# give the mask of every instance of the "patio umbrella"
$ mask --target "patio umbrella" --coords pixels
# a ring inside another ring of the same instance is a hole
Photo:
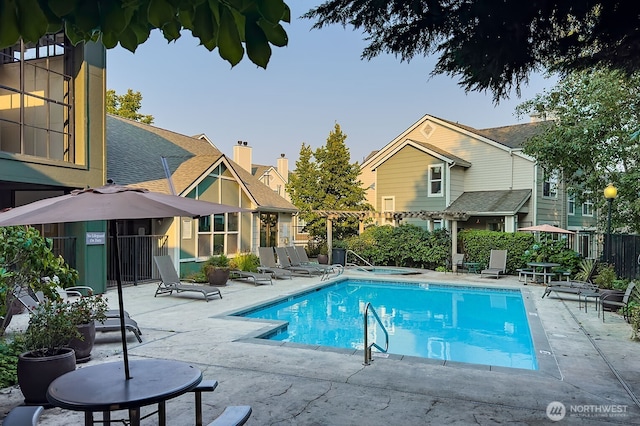
[[[118,245],[116,220],[175,217],[196,217],[214,214],[251,211],[242,208],[153,192],[144,189],[111,184],[100,187],[74,191],[69,194],[41,200],[5,211],[0,213],[0,226],[6,226],[102,220],[109,220],[114,243],[117,288],[119,300],[121,335],[126,379],[130,379],[125,326],[121,276],[120,253]]]
[[[518,231],[544,232],[552,233],[569,234],[575,234],[575,232],[567,230],[554,226],[547,224],[543,224],[541,225],[537,225],[523,228],[519,228]]]

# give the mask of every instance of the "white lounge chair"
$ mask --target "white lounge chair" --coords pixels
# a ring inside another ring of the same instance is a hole
[[[153,256],[161,276],[161,281],[158,285],[154,297],[160,294],[167,294],[171,295],[175,290],[176,293],[187,292],[200,292],[208,303],[210,297],[219,296],[222,300],[222,295],[218,287],[202,284],[198,284],[191,280],[181,280],[169,256],[164,255],[162,256]]]
[[[489,263],[488,268],[481,271],[481,277],[487,276],[492,277],[498,278],[506,273],[507,254],[507,250],[491,250]]]

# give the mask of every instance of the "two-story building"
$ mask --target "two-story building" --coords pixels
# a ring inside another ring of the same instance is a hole
[[[596,253],[595,224],[593,205],[576,206],[573,198],[569,198],[558,173],[544,171],[533,158],[522,153],[522,145],[528,138],[544,130],[550,122],[535,122],[495,128],[476,129],[426,114],[384,147],[368,156],[362,164],[360,178],[367,191],[367,201],[377,209],[377,224],[412,223],[430,230],[445,227],[455,235],[461,229],[482,229],[511,232],[527,226],[545,223],[576,231],[576,238],[570,243],[586,257],[594,257]]]

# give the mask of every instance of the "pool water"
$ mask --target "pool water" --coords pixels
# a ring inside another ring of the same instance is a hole
[[[363,315],[365,306],[368,301],[378,314],[389,334],[389,353],[470,363],[536,370],[537,364],[521,292],[516,290],[494,289],[428,284],[390,283],[378,281],[350,279],[241,314],[246,317],[288,321],[287,327],[266,337],[273,340],[362,350],[364,346]],[[369,315],[369,341],[375,340],[379,345],[384,346],[384,334],[371,315]]]

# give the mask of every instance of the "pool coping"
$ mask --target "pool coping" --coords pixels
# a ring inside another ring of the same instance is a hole
[[[554,353],[549,342],[547,334],[539,317],[537,308],[534,300],[535,294],[527,288],[516,288],[504,286],[500,286],[499,281],[495,284],[467,283],[463,284],[429,280],[428,284],[458,287],[481,288],[502,290],[521,293],[533,345],[533,350],[538,369],[534,370],[501,366],[468,363],[456,361],[435,359],[404,355],[392,354],[373,353],[374,360],[382,360],[386,359],[399,360],[404,362],[482,371],[491,371],[519,375],[549,376],[562,380],[562,374]],[[364,280],[360,275],[347,277],[343,276],[336,277],[313,286],[279,296],[223,314],[214,316],[212,318],[268,324],[237,339],[233,342],[245,342],[267,346],[322,351],[355,356],[359,356],[364,360],[364,350],[315,345],[270,340],[263,337],[276,331],[280,328],[287,327],[287,321],[242,317],[240,314],[278,303],[286,298],[300,296],[351,279]],[[426,277],[419,279],[414,276],[401,275],[393,277],[394,281],[414,285],[425,281]],[[366,281],[377,282],[388,282],[390,276],[368,277]]]

